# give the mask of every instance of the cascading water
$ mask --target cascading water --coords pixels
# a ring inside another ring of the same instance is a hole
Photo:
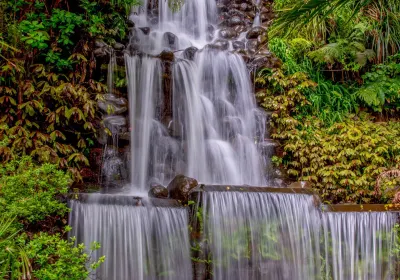
[[[391,269],[392,260],[390,255],[394,242],[394,233],[393,228],[398,218],[398,214],[382,212],[358,213],[353,212],[345,213],[331,213],[327,212],[322,214],[323,226],[323,232],[325,243],[325,255],[326,279],[331,278],[337,280],[354,280],[358,279],[367,280],[381,279],[383,280],[394,279]]]
[[[256,142],[264,140],[266,119],[264,113],[257,108],[246,64],[240,55],[217,49],[211,45],[207,45],[210,26],[216,22],[216,4],[215,0],[201,1],[186,1],[179,12],[174,13],[169,9],[167,1],[158,2],[158,16],[151,18],[148,11],[139,12],[131,17],[138,25],[154,22],[148,35],[144,35],[142,28],[136,28],[132,35],[130,44],[142,52],[154,55],[164,50],[175,51],[175,60],[172,66],[172,113],[167,120],[161,114],[157,114],[155,108],[162,106],[162,98],[158,85],[154,90],[154,80],[146,77],[145,73],[137,74],[148,68],[153,72],[158,70],[161,77],[162,67],[153,67],[158,59],[150,56],[126,55],[131,111],[131,174],[133,186],[145,190],[152,183],[167,185],[176,174],[184,174],[195,178],[201,182],[214,184],[218,183],[262,185],[266,184],[265,163],[257,146]],[[196,52],[190,59],[183,50],[189,47]],[[205,47],[198,51],[194,47]],[[145,1],[144,8],[150,5]]]
[[[290,280],[317,279],[320,272],[319,241],[320,217],[314,205],[313,196],[305,195],[279,194],[275,193],[205,192],[202,201],[203,217],[207,217],[204,226],[205,237],[209,242],[213,263],[213,279],[236,279],[240,280],[273,279]]]
[[[70,224],[73,229],[71,235],[77,237],[78,242],[84,242],[88,247],[93,240],[101,243],[101,249],[94,252],[93,258],[97,259],[102,256],[106,256],[106,260],[96,272],[95,279],[114,280],[125,280],[134,279],[142,280],[165,279],[173,280],[178,279],[183,280],[192,279],[192,274],[187,225],[188,221],[187,212],[184,208],[142,206],[134,205],[134,197],[120,197],[113,195],[89,195],[86,202],[72,200],[70,205],[71,209]]]
[[[212,265],[213,279],[238,279],[249,280],[258,279],[299,280],[325,279],[342,280],[384,280],[395,279],[392,269],[393,260],[391,254],[394,244],[394,226],[399,216],[398,213],[382,212],[321,212],[316,208],[313,195],[268,193],[260,192],[232,192],[208,191],[202,193],[202,199],[198,202],[204,218],[203,225],[203,238],[208,241]]]

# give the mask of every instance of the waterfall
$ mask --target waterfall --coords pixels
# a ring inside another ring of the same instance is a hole
[[[398,213],[382,212],[320,212],[314,204],[314,197],[306,194],[291,194],[256,192],[228,192],[213,191],[202,193],[202,198],[199,203],[203,219],[203,238],[207,240],[212,260],[213,280],[224,279],[252,280],[256,279],[303,280],[322,279],[345,280],[374,280],[378,279],[385,280],[394,279],[391,268],[393,261],[390,256],[394,243],[394,233],[393,229],[398,217]]]
[[[392,249],[394,238],[394,233],[393,229],[398,217],[397,213],[376,212],[358,213],[353,212],[345,213],[328,213],[322,213],[323,227],[323,232],[325,243],[325,256],[326,278],[330,277],[336,280],[350,280],[361,279],[365,280],[384,279],[394,279],[394,275],[390,274],[392,261],[389,254]]]
[[[188,222],[187,211],[183,208],[136,206],[125,202],[120,203],[125,197],[111,196],[105,197],[92,194],[86,202],[72,200],[70,204],[72,211],[70,218],[70,224],[73,229],[70,235],[75,236],[89,248],[92,241],[100,242],[102,248],[94,253],[93,259],[97,259],[101,256],[106,256],[105,263],[98,268],[95,275],[96,279],[113,280],[144,280],[160,279],[173,280],[187,280],[192,278],[187,224]]]
[[[266,161],[256,143],[264,141],[266,117],[262,110],[257,108],[247,66],[240,55],[216,49],[206,44],[211,42],[207,37],[209,27],[215,24],[217,16],[215,0],[193,0],[186,1],[179,12],[172,12],[168,6],[168,1],[159,1],[157,17],[142,13],[149,7],[149,3],[145,1],[142,9],[130,17],[139,25],[151,23],[149,35],[144,34],[141,27],[135,29],[130,42],[140,51],[154,56],[162,51],[175,51],[171,70],[172,88],[172,112],[168,117],[158,112],[164,102],[162,93],[170,89],[161,87],[161,76],[169,75],[156,59],[143,55],[126,55],[129,99],[130,99],[131,147],[131,181],[133,186],[145,191],[152,181],[166,186],[178,173],[193,177],[202,183],[215,184],[238,184],[267,185]],[[202,47],[189,59],[182,50],[189,47]]]
[[[246,280],[261,279],[317,279],[320,270],[319,255],[319,227],[320,221],[318,213],[313,203],[313,197],[308,195],[294,195],[267,193],[206,192],[202,201],[203,217],[208,217],[204,224],[204,237],[209,240],[213,262],[213,279],[217,280],[230,279]]]

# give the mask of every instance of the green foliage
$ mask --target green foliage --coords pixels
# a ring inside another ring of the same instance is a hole
[[[28,242],[25,249],[27,255],[31,260],[32,265],[34,268],[33,275],[36,279],[49,280],[67,279],[76,280],[87,279],[92,271],[99,267],[104,262],[105,258],[104,256],[95,261],[91,259],[91,252],[95,250],[99,249],[101,246],[97,243],[92,244],[90,253],[87,252],[85,247],[82,243],[74,247],[74,239],[68,241],[61,238],[59,234],[51,235],[41,233]]]
[[[328,128],[320,128],[316,120],[310,120],[297,129],[288,132],[283,147],[283,161],[288,173],[297,179],[311,182],[324,199],[333,203],[341,202],[368,203],[387,202],[380,200],[374,188],[376,179],[383,171],[398,167],[400,163],[400,126],[398,122],[374,123],[370,121],[352,120],[335,124]],[[282,135],[274,135],[275,138],[282,138]]]
[[[32,268],[29,260],[25,250],[21,245],[18,236],[19,232],[13,224],[14,220],[5,218],[0,215],[0,279],[30,279]]]
[[[67,206],[63,203],[57,200],[58,196],[67,194],[68,187],[71,182],[70,177],[66,175],[63,171],[57,170],[57,166],[46,163],[40,166],[35,166],[29,157],[24,157],[19,160],[15,160],[5,165],[0,167],[0,207],[3,211],[2,215],[9,218],[16,217],[23,222],[33,223],[44,219],[49,215],[64,215],[68,210]]]
[[[397,63],[400,56],[393,56],[391,61],[385,64],[380,64],[373,67],[372,71],[364,74],[363,78],[365,83],[362,87],[356,90],[355,94],[360,100],[362,102],[369,107],[378,112],[387,111],[392,114],[399,111],[400,107],[400,64]]]

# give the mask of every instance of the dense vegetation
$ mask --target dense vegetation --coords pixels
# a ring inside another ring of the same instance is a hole
[[[317,189],[327,203],[385,203],[391,201],[399,186],[400,144],[399,140],[400,80],[400,26],[399,21],[400,3],[396,1],[367,0],[363,1],[350,1],[337,0],[333,1],[311,0],[306,2],[294,0],[279,0],[274,3],[278,17],[269,32],[270,38],[269,49],[284,62],[282,69],[265,69],[260,72],[256,81],[261,89],[257,95],[262,106],[272,112],[273,124],[273,137],[281,142],[280,154],[273,159],[276,164],[287,170],[287,174],[295,180],[309,181],[312,187]]]
[[[74,239],[68,239],[66,196],[73,182],[82,181],[81,170],[88,165],[89,148],[95,143],[98,119],[96,100],[106,89],[93,53],[96,40],[104,40],[108,45],[127,37],[126,13],[132,5],[137,4],[136,0],[113,0],[109,1],[71,0],[36,1],[24,0],[8,0],[0,2],[0,188],[0,279],[85,279],[104,259],[92,260],[89,252],[98,248],[100,244],[93,244],[92,248],[85,249],[83,245],[75,245]]]

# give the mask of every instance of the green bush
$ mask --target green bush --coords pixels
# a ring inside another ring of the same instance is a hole
[[[24,157],[18,160],[14,160],[7,164],[0,166],[0,209],[2,209],[2,214],[9,218],[16,217],[23,222],[33,223],[44,219],[50,215],[63,215],[69,211],[65,203],[60,202],[57,198],[67,193],[69,185],[71,182],[70,177],[64,172],[57,169],[56,165],[46,163],[39,166],[36,166],[29,157]]]
[[[283,163],[288,173],[298,180],[309,181],[320,193],[324,200],[333,203],[345,202],[360,203],[386,203],[393,197],[386,197],[375,190],[375,184],[378,177],[383,171],[400,168],[400,123],[396,122],[375,123],[369,120],[349,120],[345,122],[337,123],[330,127],[326,128],[318,126],[318,121],[314,120],[307,123],[299,128],[289,131],[283,145]],[[381,188],[391,188],[400,183],[395,179],[384,184]]]
[[[100,259],[95,261],[91,259],[91,253],[86,251],[85,245],[81,244],[74,246],[74,239],[68,241],[61,238],[59,234],[49,235],[45,233],[41,233],[33,238],[34,239],[27,243],[25,248],[27,256],[31,259],[31,264],[33,268],[33,275],[35,279],[48,280],[68,279],[69,280],[80,280],[87,279],[91,272],[97,268],[105,259],[105,257],[101,257]],[[99,243],[95,243],[90,247],[91,252],[100,248]]]

